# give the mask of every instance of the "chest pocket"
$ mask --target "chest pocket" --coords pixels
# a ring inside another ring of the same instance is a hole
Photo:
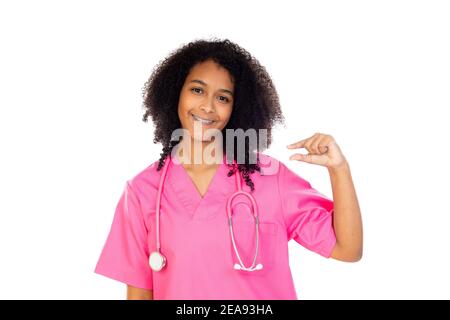
[[[242,273],[256,275],[263,275],[272,270],[276,261],[277,241],[278,227],[276,223],[262,221],[259,224],[259,239],[258,254],[256,260],[256,264],[261,263],[264,269],[251,272],[245,271],[236,271]],[[245,267],[249,267],[252,265],[256,248],[256,233],[254,219],[250,217],[250,219],[233,219],[233,229],[235,241],[238,252]],[[239,262],[233,247],[232,243],[230,243],[230,248],[232,251],[233,265]]]

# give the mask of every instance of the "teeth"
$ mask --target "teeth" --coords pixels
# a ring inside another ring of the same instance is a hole
[[[211,124],[215,121],[203,119],[196,116],[197,115],[192,114],[193,117],[195,121],[199,121],[203,123],[204,124]]]

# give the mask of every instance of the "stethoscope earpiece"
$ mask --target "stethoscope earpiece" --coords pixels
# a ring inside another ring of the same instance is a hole
[[[235,270],[250,271],[261,270],[263,269],[263,265],[260,263],[258,264],[254,267],[248,267],[250,268],[243,267],[239,264],[237,263],[234,264],[234,268]]]

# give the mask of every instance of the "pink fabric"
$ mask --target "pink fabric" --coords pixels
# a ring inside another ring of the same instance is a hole
[[[167,265],[161,272],[153,272],[148,265],[149,253],[156,249],[155,228],[156,195],[161,171],[156,171],[158,160],[128,181],[118,203],[110,231],[94,272],[133,286],[153,290],[154,299],[297,299],[288,259],[288,241],[292,239],[308,249],[328,258],[336,242],[335,234],[332,225],[333,201],[317,191],[305,180],[272,157],[260,153],[263,162],[272,161],[270,167],[277,163],[278,170],[261,175],[257,172],[251,175],[256,189],[253,193],[258,205],[260,217],[260,247],[257,263],[263,263],[263,270],[251,272],[236,270],[232,266],[238,262],[232,246],[226,215],[226,200],[235,190],[234,176],[227,177],[228,167],[226,163],[221,164],[209,186],[207,193],[202,198],[183,166],[172,161],[168,169],[161,202],[160,232],[161,240],[161,252],[167,257]],[[253,219],[249,213],[249,200],[240,196],[234,200],[233,228],[239,252],[246,266],[251,265],[255,248],[255,233]],[[243,182],[243,190],[250,191],[249,187]]]

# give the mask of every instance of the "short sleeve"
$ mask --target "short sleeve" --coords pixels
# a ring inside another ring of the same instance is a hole
[[[152,271],[149,266],[148,262],[149,252],[147,242],[147,236],[148,232],[144,221],[139,200],[132,188],[128,181],[117,205],[111,227],[94,272],[135,287],[151,290],[153,288],[152,279]]]
[[[287,230],[288,240],[293,239],[304,247],[325,257],[329,258],[336,243],[336,239],[333,224],[334,202],[322,194],[312,187],[310,183],[292,171],[280,162],[279,183],[279,187],[282,210]]]

